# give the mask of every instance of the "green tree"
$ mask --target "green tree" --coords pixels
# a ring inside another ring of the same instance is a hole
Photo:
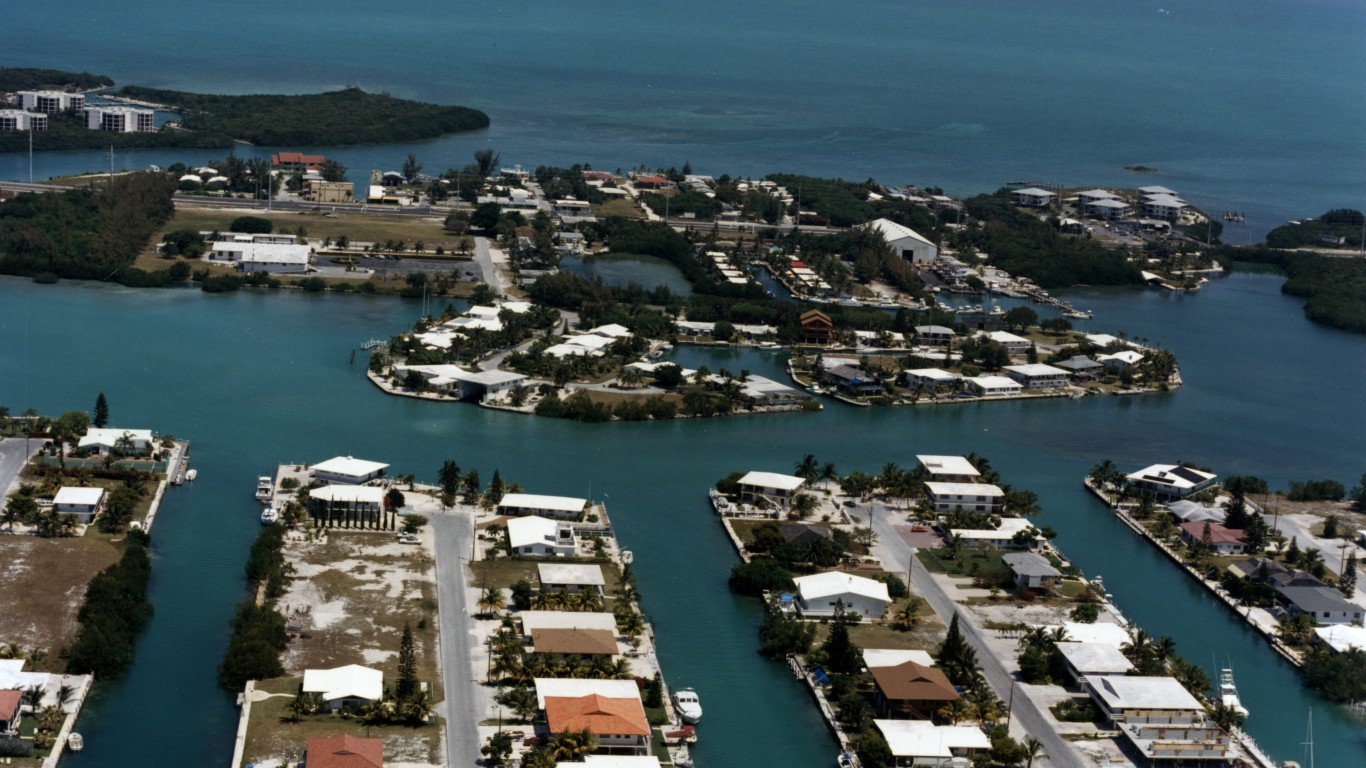
[[[477,172],[480,179],[489,178],[500,163],[500,155],[491,148],[477,150],[473,153]]]
[[[462,501],[466,504],[478,504],[481,498],[482,484],[477,470],[470,470],[465,476],[463,483],[463,494]]]
[[[1008,326],[1016,330],[1023,330],[1027,327],[1037,325],[1038,321],[1038,316],[1036,311],[1029,307],[1025,306],[1018,306],[1006,311],[1002,317],[1002,321]]]
[[[402,167],[401,173],[406,181],[411,184],[415,181],[422,170],[423,166],[418,162],[415,153],[408,153]]]
[[[497,505],[502,499],[505,493],[504,485],[499,471],[496,467],[485,494],[486,499],[490,504]]]
[[[450,459],[445,459],[438,473],[439,483],[441,487],[443,496],[452,497],[456,494],[459,489],[461,478],[461,472],[457,463]]]
[[[36,518],[39,508],[36,501],[30,496],[19,494],[15,494],[9,498],[4,508],[0,521],[4,522],[12,532],[15,522],[28,523]]]
[[[835,673],[852,674],[859,672],[862,662],[862,650],[850,639],[849,630],[850,622],[845,613],[842,603],[837,603],[835,613],[830,625],[829,635],[821,647],[827,657],[827,668]]]
[[[1338,580],[1337,587],[1344,596],[1350,599],[1354,594],[1356,586],[1357,576],[1357,559],[1355,551],[1350,554],[1345,562],[1341,573]]]
[[[505,765],[513,750],[513,740],[510,734],[500,730],[488,738],[487,742],[480,749],[480,753],[486,757],[490,765]]]
[[[409,623],[405,621],[404,627],[400,642],[398,657],[398,675],[394,690],[394,697],[399,702],[406,702],[419,692],[420,688],[417,676],[417,662],[415,645],[413,635]]]
[[[96,428],[103,428],[107,426],[109,419],[109,408],[105,393],[100,392],[97,397],[92,415],[91,422]]]
[[[820,473],[820,465],[814,455],[810,454],[805,454],[802,458],[794,464],[794,474],[804,479],[808,482],[813,483],[819,479]]]

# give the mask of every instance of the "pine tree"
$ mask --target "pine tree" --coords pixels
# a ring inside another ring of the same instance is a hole
[[[477,504],[481,497],[481,484],[479,475],[477,470],[471,470],[465,477],[463,486],[464,490],[462,501],[466,504]]]
[[[92,417],[92,423],[94,427],[101,428],[106,427],[109,419],[109,409],[107,400],[104,393],[100,392],[97,397]]]
[[[458,464],[454,461],[450,459],[446,459],[441,466],[439,473],[439,482],[441,486],[443,495],[450,496],[454,496],[458,491],[461,479],[461,473]]]
[[[499,471],[496,467],[488,487],[486,495],[492,504],[498,504],[502,499],[505,492],[503,483]]]
[[[1285,553],[1284,559],[1287,565],[1294,567],[1298,565],[1301,559],[1301,552],[1298,545],[1297,537],[1292,537],[1290,544]]]
[[[398,678],[394,691],[395,698],[400,704],[409,700],[419,693],[419,685],[417,677],[415,647],[410,625],[405,621],[398,657]]]
[[[1355,591],[1357,572],[1357,559],[1354,551],[1345,562],[1344,566],[1337,585],[1340,592],[1346,597],[1350,599],[1353,595]]]

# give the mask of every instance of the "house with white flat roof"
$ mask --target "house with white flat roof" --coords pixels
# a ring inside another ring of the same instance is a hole
[[[951,529],[952,536],[967,546],[982,548],[988,547],[1000,549],[1019,548],[1032,548],[1045,539],[1042,535],[1035,533],[1032,539],[1022,544],[1016,543],[1015,537],[1022,532],[1026,532],[1034,527],[1028,519],[1022,518],[1009,517],[1001,518],[996,529]]]
[[[1125,675],[1134,667],[1117,646],[1109,643],[1083,642],[1057,642],[1058,649],[1065,661],[1065,665],[1069,674],[1077,684],[1081,685],[1086,677],[1094,675]]]
[[[977,483],[980,477],[980,473],[972,463],[962,456],[917,455],[916,458],[922,468],[929,474],[932,481],[944,483]]]
[[[999,397],[1023,394],[1023,387],[1013,379],[1007,377],[991,375],[970,377],[964,379],[965,385],[970,392],[980,397]]]
[[[604,755],[591,754],[585,755],[582,762],[563,762],[557,763],[556,768],[660,768],[661,764],[658,757],[651,755]]]
[[[529,610],[520,612],[516,616],[522,621],[523,635],[530,636],[533,631],[547,629],[582,629],[605,630],[615,632],[618,628],[614,614],[603,612]]]
[[[605,580],[601,567],[595,564],[579,564],[539,563],[538,568],[538,578],[542,592],[563,591],[576,594],[583,593],[604,594]]]
[[[1143,211],[1144,215],[1155,219],[1172,220],[1179,218],[1183,210],[1187,207],[1185,202],[1176,197],[1169,195],[1154,195],[1143,198]]]
[[[842,604],[845,611],[855,613],[865,618],[881,618],[891,600],[886,584],[876,580],[835,571],[795,577],[797,610],[804,617],[828,617],[834,615],[837,604]]]
[[[933,264],[938,255],[939,247],[922,235],[910,228],[884,218],[862,225],[880,234],[893,253],[915,264]]]
[[[894,720],[874,719],[874,725],[882,734],[893,756],[897,768],[955,768],[968,765],[979,752],[990,751],[990,740],[979,726],[955,726],[939,725],[923,720]]]
[[[1027,339],[1005,331],[992,331],[979,334],[982,338],[1001,344],[1010,354],[1026,354],[1032,343]]]
[[[48,129],[48,115],[15,109],[0,109],[0,132],[26,131],[33,130],[42,131]]]
[[[895,667],[907,662],[913,662],[926,667],[934,667],[935,661],[927,651],[914,649],[887,649],[865,648],[863,652],[864,665],[870,669],[882,667]]]
[[[329,483],[361,484],[382,476],[389,466],[388,464],[360,459],[349,456],[340,456],[312,465],[313,478]]]
[[[583,498],[521,493],[510,493],[503,496],[498,506],[499,514],[513,516],[533,515],[561,520],[577,520],[583,517],[589,501]]]
[[[320,524],[329,525],[376,524],[385,506],[385,490],[379,487],[359,485],[329,485],[310,490],[308,501],[310,515]]]
[[[1122,217],[1128,212],[1129,206],[1121,200],[1115,199],[1102,199],[1085,204],[1084,209],[1085,214],[1101,219],[1109,220]]]
[[[960,376],[937,368],[929,368],[925,369],[914,369],[903,371],[903,377],[908,387],[922,387],[928,390],[941,386],[951,386],[960,380]]]
[[[1055,193],[1036,187],[1031,187],[1012,191],[1012,200],[1017,205],[1027,207],[1044,207],[1049,205],[1056,197]]]
[[[1068,371],[1045,364],[1022,364],[1005,366],[1004,371],[1008,377],[1020,383],[1024,389],[1044,389],[1063,388],[1068,386],[1070,375]]]
[[[1216,474],[1178,465],[1156,464],[1127,475],[1127,479],[1133,491],[1139,494],[1146,493],[1151,494],[1159,500],[1180,499],[1205,489],[1214,484],[1217,478]]]
[[[139,429],[105,428],[90,427],[87,432],[78,442],[78,449],[92,449],[101,454],[108,454],[117,449],[121,438],[127,435],[130,441],[131,450],[132,454],[141,454],[147,452],[152,445],[154,439],[151,430]]]
[[[1077,192],[1077,198],[1080,205],[1084,205],[1101,200],[1114,200],[1119,199],[1118,195],[1107,190],[1101,189],[1093,189]]]
[[[53,499],[55,513],[73,516],[82,524],[88,524],[97,514],[104,499],[106,492],[103,488],[93,487],[63,487],[58,490]]]
[[[1004,491],[996,485],[973,482],[943,482],[931,481],[925,483],[928,500],[933,511],[937,513],[946,513],[960,508],[966,511],[989,513],[995,512],[1003,501]]]
[[[1202,704],[1173,677],[1157,676],[1100,675],[1087,678],[1090,695],[1106,718],[1115,724],[1128,723],[1186,725],[1197,724],[1205,711]]]
[[[367,703],[380,701],[384,696],[383,673],[379,670],[353,664],[331,669],[309,669],[305,671],[302,689],[303,693],[319,695],[328,709],[335,712],[346,706],[357,706]]]
[[[532,515],[507,519],[508,540],[511,553],[516,555],[570,557],[577,553],[578,544],[572,523]]]
[[[1061,626],[1070,641],[1089,643],[1102,643],[1118,648],[1130,642],[1132,638],[1123,626],[1107,621],[1098,621],[1094,623],[1064,622]],[[1048,629],[1055,630],[1058,626],[1049,626]]]
[[[1366,627],[1356,626],[1348,624],[1335,624],[1328,626],[1315,628],[1314,632],[1320,641],[1337,652],[1343,652],[1355,648],[1366,651]]]
[[[785,506],[798,491],[807,484],[804,478],[763,471],[751,471],[744,475],[738,482],[741,501],[754,503],[762,500]]]

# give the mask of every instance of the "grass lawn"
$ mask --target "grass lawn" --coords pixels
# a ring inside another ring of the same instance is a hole
[[[35,649],[45,654],[40,661],[30,661],[25,667],[31,671],[59,671],[65,667],[57,653],[71,643],[78,628],[76,617],[88,583],[97,572],[117,561],[123,549],[103,536],[53,538],[12,535],[2,535],[0,539],[0,579],[7,587],[0,591],[0,642],[17,644],[28,649]]]
[[[271,212],[193,208],[182,204],[177,206],[176,214],[163,228],[163,232],[185,229],[197,231],[228,231],[232,220],[243,215],[269,219],[277,232],[294,233],[302,226],[310,238],[336,238],[343,235],[356,242],[404,241],[410,249],[419,241],[424,243],[426,254],[431,255],[438,245],[449,252],[457,248],[460,237],[444,232],[443,218],[339,212],[333,218],[323,213],[301,212]],[[151,241],[159,244],[161,237],[159,232]]]
[[[638,219],[645,218],[645,214],[632,199],[613,199],[603,203],[593,205],[594,214],[600,218],[615,216]]]
[[[471,578],[470,585],[478,588],[493,587],[507,588],[519,580],[525,580],[534,587],[537,583],[538,567],[537,562],[504,558],[469,563]]]
[[[994,550],[961,550],[957,558],[952,560],[944,557],[945,549],[930,549],[918,551],[918,557],[929,571],[939,573],[943,573],[954,576],[1001,575],[1008,573],[1008,569],[1001,560],[1002,552]]]
[[[260,763],[270,758],[299,760],[309,737],[332,737],[345,734],[383,738],[386,763],[423,763],[440,766],[441,762],[439,718],[418,728],[390,725],[368,727],[356,719],[327,714],[312,715],[292,723],[287,707],[302,684],[302,675],[259,682],[256,689],[275,695],[252,704],[246,741],[243,764]]]
[[[642,402],[649,397],[662,397],[667,401],[673,403],[677,406],[682,404],[682,396],[673,393],[649,395],[637,393],[633,394],[626,392],[611,392],[596,390],[583,390],[592,402],[605,404],[612,407],[619,403],[633,400]]]
[[[915,630],[904,632],[897,630],[886,624],[864,622],[850,628],[850,639],[861,648],[908,650],[925,650],[932,653],[941,644],[946,631],[945,625],[937,619],[933,611],[921,597],[910,597],[896,602],[888,608],[888,620],[909,601],[918,601],[921,606],[920,614],[921,622]],[[829,624],[819,624],[817,630],[813,648],[824,642],[829,633]]]

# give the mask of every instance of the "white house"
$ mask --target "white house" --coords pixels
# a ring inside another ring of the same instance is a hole
[[[595,564],[577,564],[541,563],[537,565],[541,592],[565,591],[571,593],[591,593],[600,595],[604,593],[605,581],[601,567]]]
[[[955,332],[952,328],[936,325],[915,326],[914,335],[916,344],[923,346],[941,347],[950,345],[956,336]]]
[[[881,235],[893,253],[915,264],[933,264],[938,255],[938,246],[910,228],[887,219],[879,219],[864,225]]]
[[[1198,722],[1205,711],[1203,705],[1190,694],[1176,678],[1161,676],[1100,675],[1088,678],[1088,687],[1091,697],[1103,714],[1113,723],[1127,723],[1189,725]]]
[[[929,475],[932,481],[944,483],[977,483],[980,477],[980,473],[972,463],[962,456],[918,455],[915,457],[920,465]]]
[[[1129,206],[1121,200],[1115,199],[1102,199],[1087,203],[1084,207],[1084,213],[1100,219],[1108,220],[1123,217],[1128,211]]]
[[[614,614],[603,612],[530,610],[520,612],[518,616],[522,623],[523,634],[529,637],[535,630],[558,629],[576,629],[617,631],[617,623]]]
[[[510,552],[515,555],[533,555],[570,557],[577,552],[577,542],[572,524],[534,515],[508,519],[507,527]]]
[[[937,513],[946,513],[958,508],[968,511],[990,513],[995,512],[1003,500],[1004,491],[996,485],[973,482],[941,482],[931,481],[925,483],[928,500],[933,511]]]
[[[354,664],[331,669],[309,669],[305,671],[302,689],[305,694],[319,694],[328,710],[336,711],[347,706],[356,706],[381,700],[384,694],[382,671]]]
[[[75,517],[80,523],[88,524],[98,512],[106,492],[103,488],[89,487],[62,487],[57,492],[53,500],[55,512]]]
[[[1052,192],[1036,187],[1031,187],[1012,191],[1012,200],[1017,205],[1025,207],[1045,207],[1051,204],[1056,195]]]
[[[640,689],[634,680],[570,678],[535,678],[533,682],[537,698],[537,707],[544,709],[546,698],[576,698],[595,695],[611,698],[640,698]]]
[[[1180,499],[1202,490],[1214,484],[1218,475],[1188,467],[1175,465],[1155,464],[1126,476],[1133,491],[1138,494],[1149,493],[1160,499]]]
[[[51,114],[69,110],[79,112],[84,109],[85,94],[79,93],[73,93],[62,91],[40,90],[42,91],[17,91],[22,109],[32,112]]]
[[[892,601],[885,583],[871,579],[841,572],[832,571],[795,578],[797,608],[803,617],[828,617],[834,614],[837,603],[841,603],[846,611],[856,613],[865,618],[881,618]]]
[[[1010,378],[1001,376],[989,375],[985,376],[971,377],[963,379],[968,390],[979,397],[1001,397],[1022,394],[1023,388],[1019,383]]]
[[[580,498],[520,493],[509,493],[504,496],[498,506],[499,514],[513,516],[531,515],[564,520],[579,520],[589,505],[589,500]]]
[[[1044,556],[1031,552],[1019,552],[1003,555],[1002,560],[1012,573],[1016,586],[1031,589],[1050,587],[1058,582],[1062,574]]]
[[[309,494],[310,503],[316,514],[330,515],[348,513],[374,514],[383,510],[385,489],[373,486],[329,485],[311,490]]]
[[[1008,377],[1018,382],[1026,389],[1047,389],[1067,387],[1071,374],[1066,370],[1043,364],[1021,364],[1004,366],[1005,373]]]
[[[951,529],[952,537],[969,547],[990,547],[999,549],[1018,548],[1032,548],[1044,538],[1036,532],[1030,540],[1017,544],[1014,538],[1022,532],[1026,532],[1035,526],[1026,518],[1002,517],[996,529]]]
[[[153,132],[157,130],[155,123],[155,110],[124,106],[91,106],[84,109],[86,125],[87,129],[122,133],[145,132]]]
[[[154,440],[151,430],[139,429],[99,428],[91,427],[78,443],[78,449],[92,449],[101,454],[107,454],[112,452],[117,448],[122,437],[126,434],[130,440],[131,453],[140,454],[148,451]]]
[[[1144,359],[1143,354],[1133,350],[1124,350],[1111,354],[1098,355],[1095,360],[1108,370],[1119,371],[1132,367]]]
[[[939,725],[923,720],[894,720],[874,719],[874,724],[884,737],[893,756],[897,768],[956,768],[969,765],[976,754],[990,750],[991,744],[989,737],[978,726],[955,726]]]
[[[209,259],[239,262],[243,272],[301,273],[306,272],[312,252],[308,245],[262,242],[243,242],[235,241],[214,241],[209,254]]]
[[[382,476],[389,465],[383,463],[354,458],[350,456],[339,456],[313,465],[312,470],[314,479],[330,483],[361,484]]]
[[[1143,215],[1156,219],[1173,220],[1179,217],[1186,206],[1185,202],[1175,196],[1163,194],[1145,196],[1143,200]]]
[[[1119,200],[1119,195],[1103,189],[1093,189],[1084,191],[1077,193],[1078,205],[1085,206],[1101,200]]]
[[[741,501],[752,502],[763,500],[785,506],[791,499],[807,483],[804,478],[763,471],[751,471],[744,475],[738,482]]]
[[[1023,354],[1027,352],[1031,345],[1030,340],[1005,331],[993,331],[980,334],[983,338],[997,343],[1004,347],[1011,354]]]
[[[1128,658],[1120,651],[1118,646],[1108,643],[1066,641],[1055,644],[1065,661],[1065,665],[1069,674],[1077,684],[1081,684],[1084,678],[1095,675],[1125,675],[1134,667]]]
[[[903,371],[904,379],[909,387],[923,387],[928,390],[941,386],[951,386],[961,379],[959,375],[936,368],[929,368],[925,369],[914,369]]]

